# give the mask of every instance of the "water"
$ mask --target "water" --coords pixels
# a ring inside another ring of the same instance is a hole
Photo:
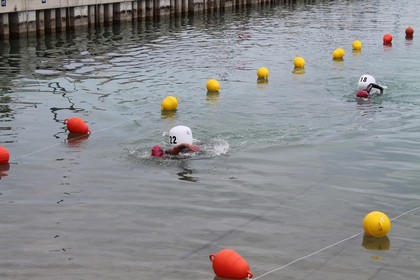
[[[384,211],[392,218],[420,206],[419,88],[420,48],[416,32],[412,41],[405,40],[404,31],[407,26],[419,27],[417,1],[343,1],[307,1],[303,4],[280,5],[152,23],[130,24],[49,37],[45,39],[2,42],[0,66],[1,84],[1,144],[11,152],[10,168],[2,172],[0,194],[0,275],[2,279],[214,279],[209,255],[231,247],[247,259],[255,278],[362,231],[361,223],[366,214],[374,210]],[[394,220],[388,238],[372,244],[359,235],[264,276],[259,279],[419,279],[420,222],[418,210]],[[169,128],[179,124],[191,126],[195,140],[206,151],[203,155],[184,160],[153,160],[148,157],[151,147],[158,143],[167,146]],[[375,76],[379,83],[387,86],[384,96],[361,102],[354,99],[358,77],[366,73]],[[93,133],[86,139],[68,141],[63,121],[72,116],[83,117]],[[179,106],[176,114],[160,114],[160,102],[167,95],[178,95]],[[218,79],[223,87],[219,95],[206,95],[205,82],[211,78]],[[293,74],[293,58],[299,55],[306,59],[305,74]],[[261,65],[270,69],[269,83],[256,83],[256,71]],[[347,51],[343,62],[333,61],[330,54],[340,46]],[[363,42],[362,53],[353,53],[350,43],[357,39]],[[384,33],[394,34],[393,47],[382,46]]]

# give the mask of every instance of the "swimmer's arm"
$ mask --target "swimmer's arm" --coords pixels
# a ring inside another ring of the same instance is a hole
[[[200,151],[199,146],[184,143],[176,146],[169,148],[171,149],[166,150],[166,153],[172,155],[177,155],[181,153],[183,149],[188,149],[188,151],[193,152]]]
[[[369,94],[372,88],[374,88],[378,89],[380,91],[379,95],[382,95],[383,93],[383,87],[380,86],[376,84],[372,83],[371,83],[367,86],[366,90]]]

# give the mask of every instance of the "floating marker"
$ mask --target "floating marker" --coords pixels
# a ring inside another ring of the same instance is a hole
[[[4,147],[2,146],[0,146],[0,164],[7,164],[9,163],[10,155],[9,151]]]
[[[88,125],[80,118],[78,117],[73,117],[69,119],[65,119],[64,123],[67,125],[67,128],[70,133],[85,134],[89,134],[90,132]]]
[[[218,81],[214,79],[211,79],[206,82],[206,87],[209,92],[219,92],[221,87]]]
[[[341,60],[343,59],[345,54],[345,50],[341,48],[337,48],[336,51],[335,49],[332,55],[334,60]]]
[[[269,73],[269,72],[268,68],[264,67],[259,67],[257,71],[257,75],[258,79],[268,79]]]
[[[385,34],[383,37],[383,44],[386,45],[392,45],[392,42],[393,38],[391,34]]]
[[[239,279],[252,278],[253,275],[246,260],[235,251],[231,249],[224,249],[215,254],[211,254],[209,257],[213,264],[212,264],[214,272],[217,276],[221,278],[234,279]]]
[[[355,40],[354,42],[353,40],[352,46],[353,50],[357,50],[358,51],[362,49],[362,42],[359,40]]]
[[[382,237],[387,235],[391,228],[391,224],[390,220],[387,216],[387,215],[382,212],[378,211],[373,211],[366,215],[363,221],[363,227],[366,235],[376,237]]]
[[[296,57],[294,60],[294,64],[295,68],[304,68],[305,64],[305,59],[302,57]]]
[[[178,102],[178,101],[177,97],[173,96],[168,96],[164,98],[161,104],[161,110],[164,111],[173,111],[177,110]]]
[[[408,28],[407,27],[405,31],[406,37],[406,39],[413,39],[414,29],[410,26]]]

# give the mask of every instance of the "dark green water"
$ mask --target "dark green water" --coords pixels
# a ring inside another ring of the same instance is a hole
[[[277,5],[240,11],[149,23],[130,24],[99,29],[78,30],[73,34],[61,34],[42,39],[1,42],[0,141],[11,153],[10,166],[0,181],[0,279],[114,279],[213,279],[214,275],[208,255],[231,247],[247,259],[255,278],[276,269],[258,279],[418,279],[420,262],[420,210],[411,212],[392,221],[392,228],[385,241],[367,244],[362,235],[342,241],[362,231],[363,217],[372,210],[384,211],[391,219],[420,206],[420,79],[420,45],[416,31],[420,27],[418,1],[305,1],[313,4]],[[179,124],[190,126],[197,143],[203,146],[204,154],[187,160],[153,160],[148,157],[151,147],[158,143],[168,146],[168,129]],[[384,96],[358,102],[355,97],[358,78],[366,72],[374,76],[380,84],[387,86]],[[73,116],[83,117],[93,133],[86,139],[68,142],[64,120]],[[161,114],[160,103],[166,95],[178,95],[179,105],[176,114]],[[220,95],[206,95],[205,82],[212,78],[218,79],[222,87]],[[269,83],[258,84],[255,72],[261,65],[270,69]],[[306,61],[305,74],[293,74],[293,58],[303,56]],[[339,47],[347,50],[343,61],[332,61],[332,52]],[[382,46],[382,36],[390,32],[394,37],[392,47]],[[363,48],[359,54],[350,50],[353,40],[362,40]],[[410,25],[415,29],[414,40],[405,40],[404,29]],[[287,264],[304,256],[309,256],[282,269]]]

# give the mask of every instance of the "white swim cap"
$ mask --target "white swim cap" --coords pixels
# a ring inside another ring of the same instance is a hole
[[[169,132],[169,136],[170,144],[173,146],[184,143],[191,144],[193,143],[192,131],[189,127],[180,125],[182,126],[176,126],[172,128]]]
[[[360,76],[358,83],[358,90],[362,90],[366,89],[367,86],[371,83],[377,84],[376,83],[376,79],[372,76],[367,74]]]

